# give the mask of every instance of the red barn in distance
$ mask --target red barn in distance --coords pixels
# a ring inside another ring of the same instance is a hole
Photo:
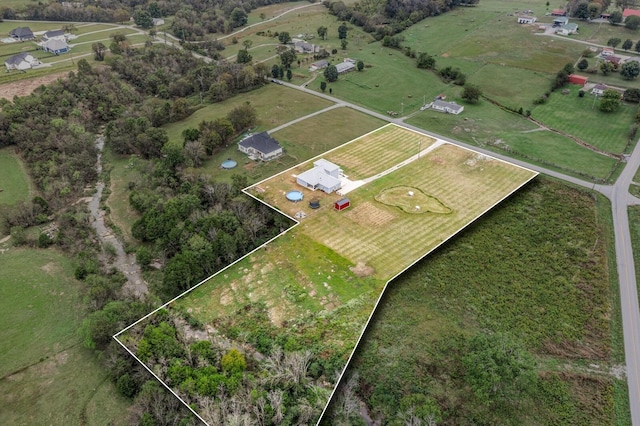
[[[350,206],[350,201],[348,198],[344,198],[339,200],[334,203],[334,209],[338,211],[344,210]]]
[[[580,85],[584,86],[587,83],[588,77],[586,77],[574,74],[570,74],[572,75],[569,75],[569,83]]]

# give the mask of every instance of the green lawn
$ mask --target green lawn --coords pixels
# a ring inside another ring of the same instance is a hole
[[[28,200],[32,194],[33,190],[30,180],[23,167],[21,161],[13,151],[13,147],[0,148],[0,205],[13,205],[19,202]]]
[[[456,139],[525,159],[534,163],[561,170],[566,173],[589,178],[607,179],[616,165],[616,160],[593,152],[583,148],[570,139],[548,131],[538,130],[538,126],[522,117],[505,111],[485,101],[472,105],[462,103],[458,98],[458,102],[465,105],[465,111],[459,115],[445,114],[428,110],[417,114],[407,120],[408,123],[444,135],[449,135]]]
[[[0,424],[111,424],[126,425],[126,412],[129,402],[120,397],[94,353],[82,346],[81,339],[77,332],[84,312],[81,297],[82,285],[73,278],[73,264],[64,254],[52,249],[47,250],[11,248],[5,247],[9,249],[0,255],[3,266],[0,270],[0,315],[3,325],[0,335],[3,347],[0,357]]]
[[[294,119],[304,116],[332,105],[331,102],[309,95],[272,84],[269,84],[261,88],[219,103],[210,104],[200,109],[184,120],[165,126],[171,143],[181,145],[183,141],[181,134],[184,129],[195,127],[203,120],[212,120],[216,118],[223,117],[232,109],[246,102],[250,103],[257,111],[258,121],[256,131],[263,131],[271,129]]]
[[[631,151],[633,145],[627,146],[630,127],[635,117],[637,105],[623,104],[616,113],[603,113],[598,108],[599,100],[589,94],[581,98],[577,95],[581,87],[574,85],[568,85],[564,88],[570,90],[569,95],[564,95],[557,91],[552,93],[548,101],[544,104],[536,106],[532,111],[532,116],[552,128],[564,131],[604,151],[618,154]]]

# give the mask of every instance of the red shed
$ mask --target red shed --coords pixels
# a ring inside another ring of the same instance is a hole
[[[588,78],[586,77],[574,74],[570,74],[572,75],[569,75],[569,83],[576,84],[584,86],[587,82]]]
[[[338,211],[344,210],[350,206],[350,201],[348,198],[344,198],[339,200],[334,203],[334,208]]]

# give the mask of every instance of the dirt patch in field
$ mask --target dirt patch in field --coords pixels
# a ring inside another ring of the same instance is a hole
[[[48,84],[58,79],[66,76],[69,72],[60,72],[52,74],[33,78],[0,85],[0,98],[5,98],[9,100],[13,100],[14,96],[26,96],[32,93],[39,86]]]
[[[60,266],[52,262],[49,262],[41,267],[42,270],[49,274],[52,274],[60,271]]]
[[[391,213],[376,207],[370,203],[364,203],[355,207],[344,216],[359,224],[366,226],[381,226],[386,224],[395,219],[395,216]]]
[[[363,262],[359,262],[354,266],[348,268],[358,277],[365,277],[373,275],[375,273],[375,269],[372,267],[367,265]]]

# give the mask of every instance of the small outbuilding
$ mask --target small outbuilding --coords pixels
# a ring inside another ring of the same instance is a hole
[[[624,21],[627,17],[632,16],[636,16],[640,17],[640,10],[627,8],[628,9],[624,9],[622,15]]]
[[[252,159],[259,159],[264,161],[268,161],[283,155],[283,149],[278,142],[274,139],[265,131],[261,133],[250,136],[244,139],[238,143],[238,149],[242,152],[246,154]]]
[[[567,13],[565,9],[553,9],[551,13],[552,16],[566,16],[566,12]]]
[[[595,95],[596,96],[601,96],[605,93],[603,92],[608,89],[608,86],[604,84],[596,84],[593,88],[591,92],[591,94]]]
[[[553,22],[553,27],[560,27],[569,23],[569,19],[565,16],[560,16],[556,18],[555,18]]]
[[[334,209],[338,211],[340,211],[350,207],[350,200],[347,198],[342,198],[334,203]]]
[[[587,83],[588,79],[587,77],[582,76],[574,74],[570,74],[572,75],[569,75],[569,83],[583,86]]]
[[[431,108],[442,112],[454,114],[460,114],[464,110],[464,106],[456,104],[455,102],[447,102],[440,100],[436,100],[431,104]]]
[[[523,24],[531,24],[535,23],[537,19],[535,16],[527,15],[520,15],[522,16],[518,16],[517,21],[518,23]]]

